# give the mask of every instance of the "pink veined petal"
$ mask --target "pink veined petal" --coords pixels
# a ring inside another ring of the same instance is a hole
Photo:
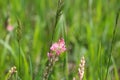
[[[60,50],[56,50],[56,54],[59,55],[60,55],[61,51]]]
[[[59,38],[58,44],[63,45],[65,45],[64,39],[62,37],[60,40]]]
[[[50,48],[50,50],[54,51],[59,47],[57,43],[54,43]]]
[[[65,46],[64,48],[62,48],[63,51],[67,51],[66,50]]]

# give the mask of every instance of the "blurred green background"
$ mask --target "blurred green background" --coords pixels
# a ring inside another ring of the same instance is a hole
[[[42,80],[42,77],[48,57],[47,58],[47,53],[49,50],[50,44],[52,37],[54,33],[54,41],[52,42],[58,41],[58,39],[62,37],[65,39],[67,47],[67,51],[63,54],[60,56],[59,60],[54,67],[54,68],[51,75],[50,74],[49,80],[72,80],[74,76],[75,77],[78,78],[78,68],[80,61],[81,58],[84,54],[86,61],[84,80],[104,80],[106,73],[109,55],[109,47],[111,43],[112,36],[115,23],[116,15],[117,12],[120,7],[120,0],[64,0],[65,5],[64,6],[63,13],[60,18],[53,34],[53,31],[54,27],[53,27],[55,19],[55,16],[57,8],[57,4],[58,0],[3,0],[5,1],[0,0],[0,80],[5,80],[7,74],[9,70],[12,66],[16,66],[18,71],[19,65],[19,48],[20,50],[20,57],[21,55],[20,63],[21,61],[19,77],[23,80]],[[114,42],[113,43],[113,47],[111,59],[110,66],[108,70],[109,74],[108,75],[108,80],[120,80],[120,24],[120,19],[118,19],[117,29]],[[20,44],[20,48],[17,40],[17,35],[16,31],[18,24],[17,26],[17,21],[16,16],[20,20],[22,28],[22,32]],[[14,28],[14,30],[10,31],[7,30],[7,26],[5,25],[11,24]],[[9,22],[7,21],[8,19],[9,17]]]

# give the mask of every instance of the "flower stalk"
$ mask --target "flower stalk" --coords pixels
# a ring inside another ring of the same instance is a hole
[[[78,70],[79,80],[82,80],[84,75],[84,70],[85,64],[85,60],[84,55],[81,59],[81,64],[80,62]]]
[[[48,52],[47,56],[48,54],[48,59],[49,61],[48,66],[47,66],[43,75],[43,80],[48,80],[48,78],[50,74],[51,73],[54,66],[56,62],[57,60],[58,62],[59,55],[67,50],[66,49],[65,43],[63,38],[61,39],[59,39],[59,41],[54,43],[54,45],[53,43],[51,47],[50,48],[50,52]]]
[[[9,70],[6,80],[11,80],[12,76],[17,73],[17,70],[15,66],[14,66]]]

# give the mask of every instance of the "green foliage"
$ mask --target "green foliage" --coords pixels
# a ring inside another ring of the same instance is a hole
[[[120,26],[120,18],[118,18],[118,22],[116,32],[114,36],[114,41],[111,42],[113,35],[114,27],[116,18],[116,14],[120,7],[120,0],[83,0],[61,0],[61,4],[58,3],[58,0],[6,0],[2,1],[2,0],[0,2],[0,80],[4,80],[8,74],[11,67],[16,66],[18,72],[17,77],[21,80],[42,80],[43,73],[48,60],[47,53],[49,50],[52,40],[52,44],[53,43],[63,36],[67,45],[67,51],[61,55],[60,55],[59,60],[55,65],[53,70],[50,76],[49,75],[49,80],[71,80],[75,77],[78,78],[78,67],[80,62],[81,56],[84,55],[86,60],[84,80],[104,80],[108,69],[107,80],[120,80],[120,72],[119,74],[120,66],[119,60],[120,54]],[[9,24],[14,27],[14,31],[7,31],[7,25]],[[9,15],[10,21],[9,23],[6,24],[6,20]],[[110,51],[110,46],[112,46],[112,51]],[[18,70],[20,66],[20,71]]]

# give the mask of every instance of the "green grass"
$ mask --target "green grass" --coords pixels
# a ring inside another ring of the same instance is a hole
[[[119,60],[120,54],[120,26],[120,18],[118,17],[117,25],[116,31],[114,28],[117,12],[119,15],[120,1],[118,0],[84,0],[86,1],[78,0],[64,0],[64,6],[62,10],[62,13],[56,21],[56,14],[57,10],[58,0],[10,0],[1,1],[0,2],[0,80],[5,80],[11,67],[16,66],[18,72],[17,77],[23,80],[42,80],[43,74],[46,66],[48,62],[47,51],[48,53],[51,43],[58,41],[59,38],[63,37],[65,40],[67,48],[67,51],[61,55],[60,55],[59,60],[55,65],[51,74],[49,77],[49,80],[72,80],[74,76],[78,79],[78,68],[81,58],[84,54],[86,61],[84,79],[82,80],[104,80],[107,76],[107,80],[120,80],[120,72],[119,74],[120,66]],[[14,30],[11,32],[7,32],[5,24],[8,15],[10,19],[10,24],[14,26]],[[21,32],[17,31],[19,27],[18,20],[21,24],[20,27],[22,27]],[[111,43],[111,41],[113,38],[113,33],[114,29],[116,33],[115,32],[114,39]],[[18,37],[18,35],[21,36],[22,37]],[[20,39],[20,42],[17,41]],[[13,76],[14,80],[16,80]]]

